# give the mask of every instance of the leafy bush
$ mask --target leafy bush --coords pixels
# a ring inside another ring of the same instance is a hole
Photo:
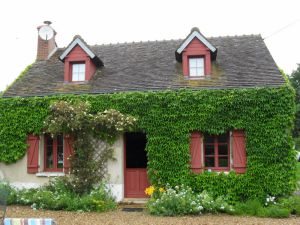
[[[294,214],[300,216],[300,196],[291,196],[288,198],[283,198],[279,200],[279,202],[284,208],[285,206],[285,208],[290,210],[291,214]]]
[[[236,204],[234,208],[233,214],[238,215],[246,215],[255,216],[259,214],[262,209],[262,205],[261,202],[256,199],[252,200],[249,200],[244,203],[242,202]]]
[[[15,189],[6,184],[1,183],[1,187],[3,186],[9,190],[8,203],[9,204],[31,205],[32,209],[48,209],[52,210],[83,211],[94,211],[101,212],[115,209],[117,205],[114,199],[111,194],[106,188],[104,184],[102,184],[92,189],[93,190],[89,193],[81,196],[77,194],[68,186],[70,184],[64,182],[66,178],[64,177],[60,177],[54,179],[47,185],[37,189]]]
[[[147,204],[147,207],[150,213],[155,215],[170,216],[178,215],[195,214],[200,214],[203,212],[213,212],[211,213],[230,211],[231,207],[226,202],[223,197],[219,197],[215,200],[208,192],[204,191],[200,194],[193,192],[191,188],[183,185],[173,188],[168,186],[167,185],[166,189],[154,189],[151,195],[151,197]]]
[[[264,208],[260,208],[260,209],[257,215],[255,216],[263,217],[280,218],[288,218],[290,215],[290,210],[283,207],[279,205],[272,205],[272,206]]]
[[[11,187],[8,183],[2,182],[0,182],[0,190],[2,190],[4,195],[6,192],[7,196],[7,204],[12,204],[16,202],[17,200],[17,193],[15,189]]]
[[[282,218],[286,218],[290,216],[290,210],[282,205],[276,202],[274,197],[272,197],[268,196],[264,205],[257,199],[249,200],[243,203],[241,202],[236,204],[233,211],[232,210],[232,214],[239,215],[246,215],[262,217]]]

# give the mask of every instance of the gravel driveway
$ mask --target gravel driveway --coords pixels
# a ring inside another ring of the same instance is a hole
[[[58,223],[58,225],[103,225],[101,224],[110,225],[172,225],[170,224],[179,225],[219,225],[224,224],[228,225],[232,224],[251,225],[288,225],[300,225],[300,217],[293,217],[286,219],[271,219],[251,217],[242,217],[226,215],[208,215],[196,216],[174,217],[158,217],[152,216],[144,212],[125,212],[118,210],[113,212],[103,213],[81,213],[71,212],[55,211],[33,210],[29,207],[19,206],[9,206],[7,209],[7,217],[41,217],[54,218]]]

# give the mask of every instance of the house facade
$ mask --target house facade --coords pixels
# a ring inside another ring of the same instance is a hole
[[[135,116],[139,122],[139,131],[122,134],[113,146],[116,160],[108,162],[108,184],[118,201],[134,198],[145,198],[144,190],[150,183],[160,187],[168,183],[172,185],[184,183],[199,191],[205,189],[238,198],[246,198],[256,195],[279,195],[291,192],[294,184],[292,143],[289,132],[292,125],[293,109],[293,92],[279,71],[260,35],[252,35],[206,38],[197,28],[193,28],[185,39],[178,40],[139,42],[90,46],[80,36],[76,36],[66,48],[58,48],[55,41],[56,31],[48,23],[38,27],[38,41],[37,60],[4,92],[0,104],[2,131],[0,135],[4,141],[1,147],[0,164],[1,178],[16,186],[35,187],[48,182],[49,177],[64,176],[69,170],[68,158],[72,152],[72,142],[67,133],[53,137],[42,132],[43,121],[49,112],[48,108],[51,100],[80,99],[90,102],[95,112],[111,108],[115,108],[123,113]]]

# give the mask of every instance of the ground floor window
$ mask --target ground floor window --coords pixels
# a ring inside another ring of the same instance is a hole
[[[45,141],[44,158],[44,170],[47,171],[63,171],[64,163],[64,150],[63,139],[63,135],[58,135],[53,137],[49,134],[45,134],[44,143]]]
[[[237,173],[245,173],[247,164],[246,139],[245,130],[233,130],[222,134],[217,135],[211,134],[203,133],[199,131],[195,131],[191,132],[190,137],[190,151],[191,157],[190,166],[191,170],[195,173],[200,173],[204,171],[228,171],[233,170]]]
[[[210,170],[228,170],[229,168],[230,161],[229,146],[229,137],[228,133],[224,133],[226,134],[217,135],[213,135],[205,134],[203,139],[204,147],[204,165],[205,169]]]

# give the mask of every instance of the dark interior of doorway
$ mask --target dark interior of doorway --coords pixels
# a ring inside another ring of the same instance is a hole
[[[126,168],[146,168],[147,166],[147,155],[145,150],[147,141],[146,136],[146,134],[142,132],[130,132],[125,134],[126,148]]]

